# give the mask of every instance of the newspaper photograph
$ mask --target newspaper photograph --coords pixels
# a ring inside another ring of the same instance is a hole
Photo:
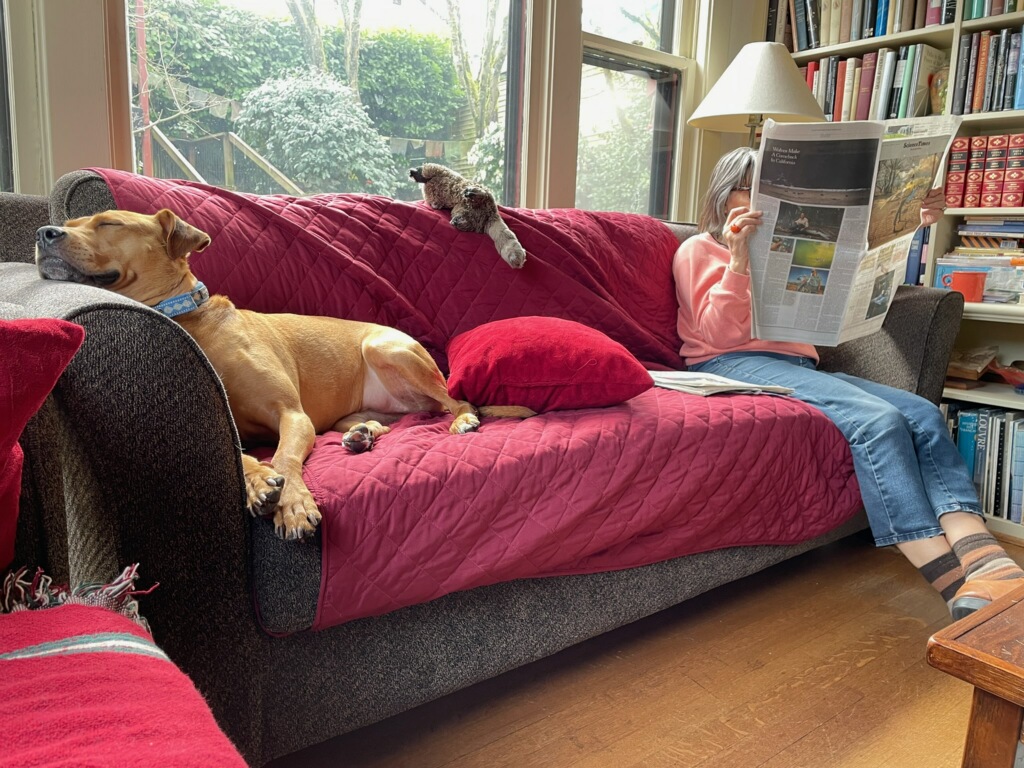
[[[754,338],[832,346],[879,330],[903,275],[911,242],[920,222],[920,203],[931,189],[961,120],[960,116],[935,116],[900,120],[802,124],[765,123],[751,191],[752,208],[763,211],[764,219],[749,242],[753,313],[752,333]]]

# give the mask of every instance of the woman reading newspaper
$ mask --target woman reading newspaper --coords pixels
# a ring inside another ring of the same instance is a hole
[[[1020,586],[1024,573],[995,540],[984,523],[975,487],[936,405],[914,394],[849,375],[817,371],[818,352],[809,344],[752,339],[748,240],[762,221],[762,213],[750,208],[750,189],[757,151],[745,147],[722,156],[713,172],[700,215],[701,234],[687,239],[674,256],[673,270],[679,307],[677,327],[682,343],[680,353],[690,369],[757,384],[781,385],[794,389],[793,396],[821,410],[833,421],[850,443],[854,466],[873,536],[878,546],[895,545],[945,599],[956,620]],[[933,225],[942,214],[943,190],[933,190],[924,198],[920,214],[921,225]]]

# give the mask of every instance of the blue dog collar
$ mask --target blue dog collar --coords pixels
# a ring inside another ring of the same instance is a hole
[[[153,306],[152,308],[171,318],[194,311],[204,304],[210,297],[209,291],[202,282],[197,282],[196,287],[188,293],[180,294],[164,300]]]

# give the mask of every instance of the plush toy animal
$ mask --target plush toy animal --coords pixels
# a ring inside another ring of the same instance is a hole
[[[423,185],[424,200],[434,209],[452,209],[451,224],[459,231],[485,233],[493,240],[502,259],[516,270],[525,265],[526,253],[516,236],[501,219],[493,194],[483,185],[475,184],[449,168],[435,163],[428,163],[410,170],[410,178]]]

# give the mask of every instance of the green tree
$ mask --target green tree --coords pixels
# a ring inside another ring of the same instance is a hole
[[[219,0],[146,0],[143,20],[133,15],[129,19],[130,43],[134,61],[138,56],[136,30],[140,23],[145,25],[150,83],[151,115],[150,122],[160,124],[165,131],[180,137],[196,137],[230,129],[231,101],[238,101],[266,80],[295,70],[303,65],[302,43],[295,26],[222,4]],[[208,102],[191,100],[185,91],[189,86],[222,98],[226,109],[215,109],[225,117],[212,115]]]
[[[450,134],[452,116],[465,101],[463,92],[457,83],[450,43],[438,36],[418,34],[405,30],[390,30],[370,35],[363,33],[361,49],[360,76],[360,96],[381,135],[430,139],[447,138]]]
[[[318,21],[316,15],[315,0],[285,0],[290,13],[301,37],[305,59],[309,68],[318,71],[327,71],[324,45]]]
[[[359,192],[392,195],[395,189],[397,174],[387,143],[375,130],[365,110],[349,87],[331,75],[312,72],[306,74],[270,80],[247,95],[238,124],[240,136],[307,192]]]
[[[468,152],[468,158],[475,168],[475,180],[490,188],[497,197],[501,198],[504,181],[505,141],[504,127],[499,122],[492,122],[487,128],[482,136]]]
[[[618,110],[614,130],[581,138],[578,151],[577,176],[577,207],[589,210],[646,213],[648,209],[652,155],[653,134],[650,124],[651,101],[643,93],[623,88],[619,92],[631,96],[633,106]]]

